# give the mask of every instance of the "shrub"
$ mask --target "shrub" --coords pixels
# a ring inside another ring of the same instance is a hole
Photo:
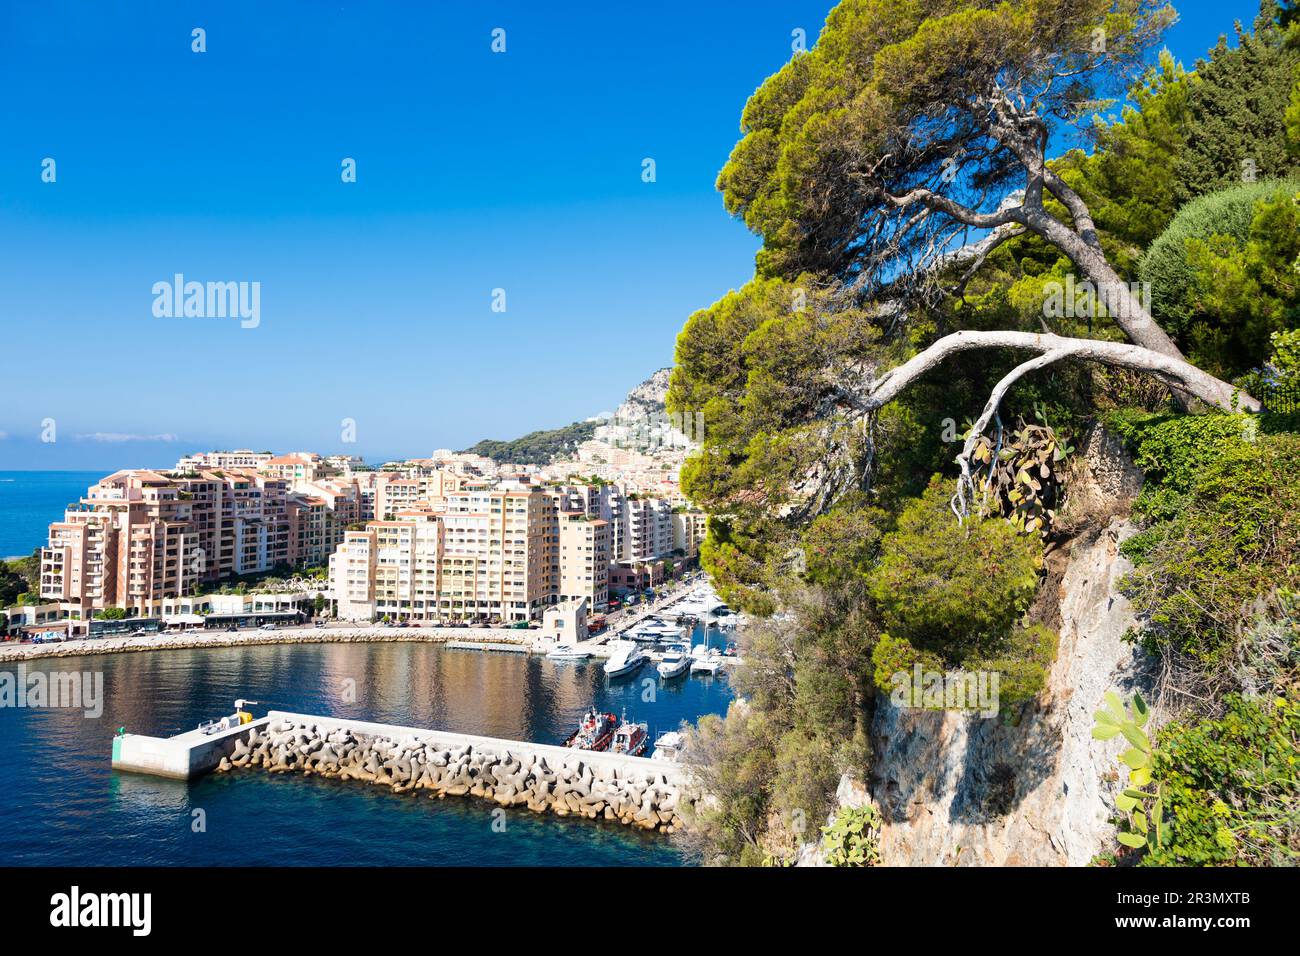
[[[1166,645],[1187,653],[1207,667],[1213,666],[1253,620],[1255,606],[1281,589],[1300,587],[1300,483],[1296,479],[1296,464],[1300,459],[1300,434],[1262,435],[1256,443],[1229,443],[1219,459],[1206,465],[1189,492],[1180,499],[1178,511],[1126,542],[1123,549],[1138,565],[1120,584],[1145,622],[1144,635],[1152,650]]]
[[[1167,827],[1161,846],[1151,848],[1142,861],[1144,865],[1241,865],[1262,866],[1295,865],[1300,861],[1300,819],[1295,811],[1300,802],[1300,761],[1297,757],[1297,743],[1300,739],[1300,702],[1281,697],[1258,699],[1229,695],[1224,716],[1190,724],[1170,723],[1159,733],[1152,771],[1163,797]]]
[[[873,683],[882,693],[889,694],[894,690],[893,676],[899,673],[911,674],[916,664],[920,664],[923,671],[944,671],[946,664],[933,652],[917,650],[908,640],[883,634],[872,651]],[[911,705],[919,707],[920,701],[912,700]]]
[[[937,651],[947,660],[958,664],[971,651],[995,648],[1033,598],[1039,578],[1043,546],[1036,536],[1020,535],[1005,519],[972,517],[959,525],[949,507],[950,485],[936,475],[923,495],[905,506],[895,530],[883,537],[881,558],[871,576],[870,589],[879,606],[886,631],[920,648]]]
[[[1146,482],[1134,505],[1137,514],[1155,520],[1169,519],[1177,513],[1183,499],[1207,467],[1227,454],[1248,445],[1255,432],[1256,422],[1251,416],[1212,413],[1204,416],[1118,412],[1107,417],[1106,426],[1126,441],[1133,453],[1133,462],[1145,472]]]
[[[1257,202],[1272,196],[1280,190],[1300,188],[1300,183],[1292,180],[1270,180],[1241,184],[1197,198],[1183,206],[1166,229],[1151,245],[1139,264],[1139,279],[1150,284],[1152,312],[1169,333],[1182,344],[1188,343],[1197,313],[1195,303],[1198,287],[1194,267],[1188,260],[1187,240],[1192,239],[1207,240],[1214,236],[1226,236],[1244,245],[1249,240]]]
[[[879,861],[879,838],[881,826],[880,812],[870,804],[865,806],[841,809],[830,823],[822,829],[822,845],[827,863],[832,866],[845,867],[864,867],[877,865]]]
[[[1060,635],[1040,623],[1024,627],[1017,627],[1007,640],[1005,646],[990,657],[966,662],[967,670],[995,671],[999,673],[999,705],[1004,708],[1025,703],[1036,698],[1046,685],[1048,672],[1057,655]]]

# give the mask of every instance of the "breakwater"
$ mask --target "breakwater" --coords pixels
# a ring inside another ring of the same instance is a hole
[[[273,712],[234,741],[232,752],[216,767],[219,772],[260,769],[273,773],[302,773],[384,786],[397,793],[427,793],[428,797],[471,796],[495,802],[499,806],[525,808],[534,812],[599,819],[671,834],[682,827],[690,799],[684,773],[677,764],[637,757],[576,750],[562,747],[331,718]]]

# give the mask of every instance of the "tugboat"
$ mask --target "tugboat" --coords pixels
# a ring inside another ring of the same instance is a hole
[[[637,723],[629,722],[624,714],[622,721],[614,732],[613,741],[609,748],[609,752],[634,756],[643,756],[647,747],[648,735],[648,725],[644,723]]]
[[[571,748],[595,751],[608,751],[618,723],[617,717],[612,713],[600,713],[593,706],[584,716],[577,730],[565,740],[563,746]]]

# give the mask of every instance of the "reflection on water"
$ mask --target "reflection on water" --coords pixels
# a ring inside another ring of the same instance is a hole
[[[87,720],[80,710],[0,708],[0,790],[6,797],[0,816],[0,863],[240,865],[415,864],[672,864],[681,861],[667,841],[622,827],[511,811],[504,834],[492,831],[491,805],[474,800],[393,794],[381,788],[310,778],[255,774],[213,775],[191,784],[110,771],[111,738],[119,725],[139,734],[170,735],[229,711],[236,696],[260,701],[254,710],[279,709],[550,743],[560,743],[591,704],[648,723],[652,736],[706,713],[723,713],[732,694],[726,677],[658,681],[649,667],[630,677],[608,681],[597,663],[556,662],[522,655],[446,650],[432,644],[325,644],[227,648],[54,659],[31,664],[29,670],[103,671],[105,700],[102,717]]]

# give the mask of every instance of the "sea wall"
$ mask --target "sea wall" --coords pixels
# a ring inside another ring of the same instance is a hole
[[[354,643],[446,643],[451,641],[480,644],[508,644],[531,647],[534,632],[517,629],[433,628],[402,628],[373,626],[361,628],[334,627],[328,628],[287,628],[270,631],[250,630],[233,633],[221,631],[197,631],[188,633],[100,638],[44,644],[0,644],[0,663],[49,658],[166,650],[289,644]]]
[[[522,807],[534,812],[599,819],[671,834],[684,824],[679,812],[689,799],[681,769],[663,761],[424,730],[273,712],[265,728],[254,728],[245,740],[237,740],[230,758],[221,761],[218,772],[259,769],[274,773],[298,773],[386,786],[396,793],[425,791],[429,797],[470,796],[491,801],[502,807]]]

